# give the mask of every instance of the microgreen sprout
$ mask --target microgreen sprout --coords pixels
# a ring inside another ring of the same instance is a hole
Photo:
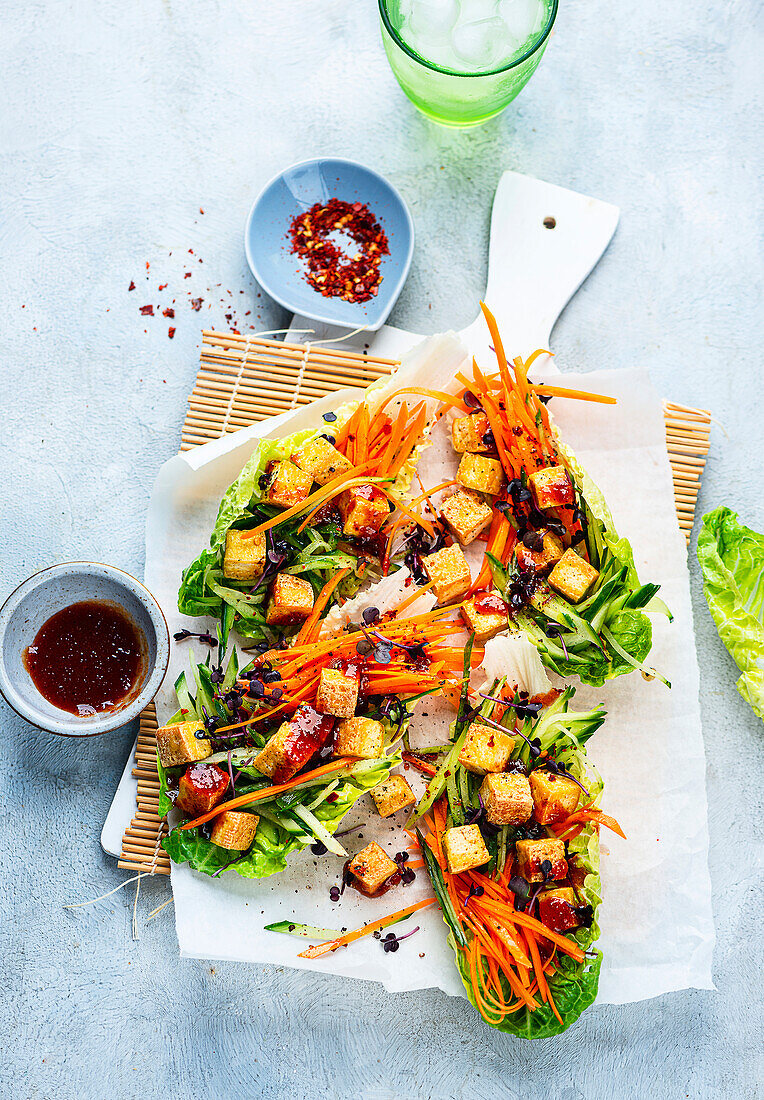
[[[178,642],[186,640],[190,638],[197,638],[206,645],[213,647],[218,645],[218,640],[210,632],[197,633],[184,629],[173,634],[174,640]]]

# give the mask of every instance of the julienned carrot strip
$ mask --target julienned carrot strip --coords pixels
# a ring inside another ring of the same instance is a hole
[[[402,751],[402,759],[426,775],[431,777],[435,775],[437,771],[435,766],[414,755],[414,752]]]
[[[553,358],[555,354],[547,349],[538,348],[526,359],[524,364],[526,375],[530,370],[533,364],[540,356],[545,355],[549,356]]]
[[[366,472],[370,464],[353,469],[350,473],[340,474],[308,497],[304,501],[289,508],[250,530],[242,531],[242,537],[248,539],[281,523],[332,498],[344,490],[364,483],[364,478],[358,475]]]
[[[431,522],[408,507],[402,504],[399,498],[381,486],[381,490],[388,498],[395,508],[397,508],[406,516],[418,525],[422,527],[431,537],[434,536],[434,528]]]
[[[344,934],[336,939],[319,945],[309,947],[306,951],[299,953],[298,957],[313,959],[318,958],[352,942],[364,936],[384,928],[388,925],[402,920],[416,912],[435,903],[435,898],[427,898],[410,906],[364,925],[360,928]]]
[[[584,401],[609,404],[617,404],[617,399],[613,397],[599,394],[562,387],[552,386],[544,384],[542,385],[532,385],[531,390],[534,394],[538,395],[576,399]]]
[[[435,582],[431,580],[429,583],[423,586],[415,587],[411,594],[400,604],[396,610],[396,617],[402,611],[409,607],[413,603],[424,593],[432,589]]]
[[[404,394],[413,394],[433,399],[449,405],[454,405],[458,403],[459,399],[452,394],[443,391],[420,387],[403,387],[390,395],[380,407],[380,411],[386,407],[395,398]]]
[[[507,366],[507,360],[502,341],[499,332],[497,323],[494,316],[482,300],[479,304],[485,319],[493,342],[493,346],[500,369]]]
[[[627,839],[619,824],[616,819],[593,807],[585,807],[577,811],[561,822],[559,827],[562,832],[566,832],[568,827],[580,823],[584,823],[590,821],[608,828],[624,839]]]
[[[308,772],[303,773],[283,783],[267,787],[257,791],[248,793],[219,804],[207,813],[184,824],[179,827],[180,831],[185,831],[203,824],[224,812],[235,809],[253,802],[270,799],[298,785],[343,769],[357,762],[353,757],[341,757]]]
[[[356,432],[355,458],[356,464],[366,461],[368,457],[369,410],[365,401],[360,405],[359,416]]]
[[[399,411],[398,416],[393,427],[390,439],[380,459],[379,469],[386,471],[397,449],[400,445],[403,439],[408,418],[408,406],[404,401]]]
[[[387,471],[385,476],[396,477],[409,457],[418,440],[421,436],[427,420],[426,410],[424,406],[416,416],[412,425],[405,436]]]
[[[483,899],[482,905],[487,909],[492,909],[497,916],[505,918],[520,926],[529,928],[543,936],[555,944],[563,951],[578,961],[582,961],[584,957],[583,951],[576,943],[556,933],[528,914],[519,912],[504,903],[497,903],[487,899]]]
[[[351,572],[350,568],[346,567],[341,569],[326,582],[315,602],[313,609],[301,628],[296,639],[298,644],[303,644],[311,640],[313,628],[319,621],[321,614],[339,583]]]

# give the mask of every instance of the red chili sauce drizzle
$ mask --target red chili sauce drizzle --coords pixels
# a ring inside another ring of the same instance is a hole
[[[481,592],[477,594],[474,605],[476,611],[480,614],[489,614],[494,613],[506,615],[508,610],[507,606],[503,599],[494,593]]]
[[[24,653],[24,663],[37,689],[44,698],[58,708],[82,717],[115,709],[130,696],[144,675],[147,658],[147,646],[143,633],[121,608],[107,601],[80,601],[58,612],[46,621]]]
[[[295,713],[289,724],[291,732],[284,745],[284,754],[288,763],[302,765],[323,746],[334,726],[334,721],[331,716],[320,714],[308,705],[303,705]]]

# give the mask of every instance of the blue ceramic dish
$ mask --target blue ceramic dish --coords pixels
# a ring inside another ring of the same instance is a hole
[[[385,179],[370,169],[351,161],[333,158],[317,158],[292,166],[269,182],[253,205],[245,228],[245,248],[248,264],[258,282],[268,294],[288,310],[319,322],[353,329],[362,326],[376,331],[386,320],[402,288],[410,268],[414,242],[413,221],[401,196]],[[318,202],[324,203],[334,197],[350,202],[360,201],[368,206],[387,235],[391,254],[383,258],[380,269],[383,277],[376,296],[364,303],[351,303],[338,298],[326,298],[313,289],[304,276],[303,260],[290,251],[289,228],[293,218]]]

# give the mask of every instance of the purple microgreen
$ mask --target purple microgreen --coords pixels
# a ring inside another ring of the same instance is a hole
[[[525,879],[517,875],[513,875],[509,880],[508,886],[511,892],[517,897],[524,899],[528,897],[530,890],[530,885]]]
[[[588,798],[591,794],[584,785],[573,775],[570,772],[566,765],[561,762],[557,762],[550,758],[539,762],[538,767],[548,771],[554,774],[559,774],[575,783],[583,792]]]
[[[463,399],[465,405],[469,408],[477,409],[481,407],[481,403],[478,397],[470,391],[466,389]]]
[[[212,873],[211,877],[216,877],[233,865],[246,857],[248,853],[244,852],[235,857],[219,869]]]
[[[367,656],[372,652],[374,648],[373,644],[367,638],[362,638],[356,645],[356,652],[361,656]]]
[[[337,418],[336,413],[330,411],[324,414],[322,418],[325,422],[332,423],[336,422]]]
[[[173,635],[175,641],[179,642],[191,638],[197,638],[204,643],[212,647],[218,645],[218,639],[208,632],[200,633],[196,633],[183,629]]]
[[[513,708],[518,716],[523,717],[535,718],[543,708],[540,703],[531,703],[522,700],[523,694],[527,700],[527,692],[520,693],[516,701],[504,699],[481,692],[477,693],[484,699],[500,704],[500,705]]]
[[[396,952],[399,948],[400,943],[420,930],[420,926],[417,926],[409,932],[403,935],[397,935],[393,932],[387,933],[382,941],[383,950],[386,952]]]
[[[329,892],[330,900],[335,903],[340,900],[341,892],[340,888],[335,885],[330,888]]]
[[[229,747],[227,754],[227,759],[228,771],[230,780],[232,796],[235,796],[235,780],[232,762],[232,749]]]
[[[370,625],[379,619],[380,615],[378,608],[374,607],[370,607],[363,611],[362,616],[365,624]]]
[[[471,883],[468,893],[462,904],[463,907],[466,907],[472,897],[481,897],[484,893],[484,888],[482,885]]]

